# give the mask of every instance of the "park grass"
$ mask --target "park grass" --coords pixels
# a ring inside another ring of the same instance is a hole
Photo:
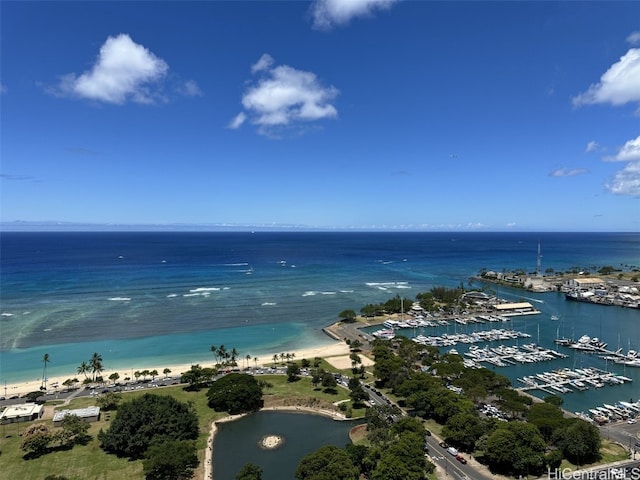
[[[133,461],[104,453],[97,438],[98,431],[108,429],[111,421],[117,415],[116,411],[109,414],[103,413],[99,421],[92,423],[88,432],[92,439],[85,445],[76,445],[71,449],[51,452],[40,457],[27,460],[23,458],[24,453],[20,448],[22,440],[21,434],[26,428],[35,423],[42,423],[51,427],[51,420],[42,420],[2,426],[0,442],[0,459],[2,466],[2,478],[14,480],[26,480],[43,479],[48,475],[63,475],[72,480],[143,480],[142,461]],[[191,402],[197,412],[200,432],[196,445],[199,460],[202,465],[211,423],[226,416],[226,412],[216,412],[207,406],[206,388],[199,391],[186,391],[181,385],[154,389],[147,388],[130,392],[123,392],[123,401],[128,401],[148,393],[171,396],[182,402]],[[269,382],[273,386],[264,390],[265,399],[271,397],[292,398],[312,398],[329,404],[350,399],[348,390],[337,386],[334,394],[322,388],[314,388],[309,377],[302,377],[296,382],[288,382],[285,375],[259,375],[257,379]],[[64,409],[76,409],[96,405],[95,397],[81,397],[71,401]],[[364,416],[366,409],[353,409],[354,418]],[[195,472],[194,478],[202,478],[203,473],[201,465]]]
[[[87,445],[77,445],[72,449],[52,452],[37,458],[27,460],[23,458],[24,453],[20,448],[22,439],[20,435],[32,423],[43,423],[51,427],[51,421],[42,421],[5,425],[1,444],[2,477],[13,480],[40,479],[53,474],[62,475],[75,480],[132,480],[144,478],[141,461],[134,461],[107,454],[101,449],[97,437],[98,431],[109,429],[110,420],[106,418],[113,418],[118,412],[107,413],[103,412],[99,421],[92,423],[88,432],[92,439]],[[199,436],[196,442],[199,460],[203,461],[210,426],[213,421],[226,416],[226,413],[215,412],[207,406],[206,390],[196,391],[186,391],[180,386],[157,389],[147,389],[123,393],[123,402],[149,393],[171,396],[182,402],[192,402],[197,413],[199,422]],[[75,409],[95,405],[95,397],[81,397],[71,401],[64,409]]]
[[[344,402],[351,406],[353,415],[352,418],[361,418],[365,416],[366,408],[354,408],[353,404],[349,396],[350,391],[340,386],[332,390],[328,390],[320,386],[314,388],[310,377],[300,377],[296,382],[288,382],[286,376],[280,375],[259,375],[258,379],[267,382],[273,386],[264,389],[264,395],[265,403],[270,405],[288,399],[292,399],[299,403],[303,403],[304,398],[316,400],[330,404],[335,404],[338,402]]]
[[[600,451],[601,457],[597,462],[578,466],[564,459],[560,465],[560,469],[568,469],[568,471],[572,471],[584,469],[626,460],[629,458],[628,452],[620,445],[607,439],[602,438],[602,445]]]

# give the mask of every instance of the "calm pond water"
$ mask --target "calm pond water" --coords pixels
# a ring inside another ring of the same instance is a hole
[[[286,412],[261,411],[242,418],[236,421],[219,424],[214,443],[213,459],[215,480],[233,480],[241,468],[248,463],[256,464],[263,469],[263,480],[294,480],[296,468],[303,457],[325,445],[334,445],[341,448],[350,442],[348,435],[350,428],[364,421],[336,421],[320,415]],[[271,450],[262,449],[258,444],[265,435],[278,435],[284,438],[284,443],[278,448]]]

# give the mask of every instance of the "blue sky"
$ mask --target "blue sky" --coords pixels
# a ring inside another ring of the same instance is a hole
[[[307,227],[329,229],[528,230],[640,231],[640,2],[466,2],[325,0],[321,1],[75,2],[1,2],[1,218],[6,228],[11,222],[63,222],[126,226],[179,225]]]

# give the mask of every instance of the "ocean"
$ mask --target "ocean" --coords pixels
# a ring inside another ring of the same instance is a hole
[[[312,347],[333,342],[320,331],[346,309],[360,310],[364,304],[382,302],[397,294],[411,298],[436,286],[468,286],[469,278],[482,270],[536,270],[540,243],[542,272],[549,268],[559,271],[640,265],[640,233],[493,233],[271,232],[0,232],[0,384],[41,378],[43,354],[49,353],[49,377],[73,371],[95,351],[101,354],[106,368],[126,371],[144,365],[214,362],[209,346],[222,344],[239,352],[240,359]],[[566,336],[597,335],[612,346],[640,349],[640,311],[567,302],[557,293],[536,294],[500,287],[499,296],[512,299],[530,299],[543,314],[514,320],[512,328],[523,329],[551,348],[557,331]],[[568,400],[620,394],[617,400],[640,396],[638,369],[630,369],[635,384],[565,395],[565,400],[578,409],[592,400]],[[567,365],[606,364],[596,357],[583,355],[562,361],[499,370],[514,379],[529,369],[550,370]],[[560,322],[550,320],[552,314],[560,317]]]

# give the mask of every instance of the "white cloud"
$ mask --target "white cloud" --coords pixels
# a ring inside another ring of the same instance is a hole
[[[235,129],[239,128],[245,121],[246,120],[246,116],[244,112],[241,112],[232,119],[228,126],[228,128]]]
[[[72,73],[63,77],[58,88],[60,93],[103,102],[117,104],[122,104],[129,100],[139,103],[153,103],[160,98],[158,91],[151,90],[150,85],[166,76],[168,65],[161,59],[157,57],[146,48],[136,43],[126,34],[121,34],[115,37],[109,37],[100,49],[98,57],[91,70],[83,73],[78,77]]]
[[[548,176],[557,177],[567,177],[579,175],[589,173],[589,170],[585,168],[579,168],[571,169],[563,168],[559,168],[550,172]]]
[[[626,39],[629,44],[634,45],[639,45],[640,43],[640,31],[635,31],[630,34]]]
[[[630,162],[621,170],[617,172],[612,179],[605,183],[605,188],[614,194],[627,196],[640,197],[640,161],[633,161],[635,162]]]
[[[615,156],[611,157],[605,157],[604,159],[607,161],[628,161],[626,162],[640,161],[640,135],[637,138],[627,141],[624,146],[621,147]]]
[[[609,103],[615,106],[622,105],[631,102],[640,102],[640,49],[629,49],[629,51],[614,64],[602,75],[599,83],[591,85],[587,91],[573,98],[573,102],[574,106],[579,106],[591,104]]]
[[[195,97],[202,96],[202,92],[199,86],[196,82],[192,80],[188,80],[178,87],[178,91],[183,95],[190,97]]]
[[[585,153],[589,153],[598,150],[599,146],[597,142],[595,141],[590,141],[587,145],[586,150],[585,148]]]
[[[7,86],[1,83],[0,84],[0,93],[7,93],[8,91]]]
[[[260,58],[251,68],[252,73],[254,73],[265,70],[269,69],[274,63],[274,59],[270,55],[265,53]]]
[[[260,126],[259,132],[271,136],[276,128],[295,126],[313,121],[337,117],[337,109],[330,103],[338,94],[338,90],[331,86],[327,87],[323,86],[314,73],[295,69],[286,65],[273,66],[273,59],[265,53],[252,69],[256,73],[262,73],[261,77],[247,89],[242,99],[242,104],[245,110],[231,121],[229,126],[236,129],[248,118],[252,123]]]
[[[352,18],[372,15],[375,10],[389,9],[398,0],[315,0],[310,9],[313,20],[313,27],[322,30],[329,30],[336,26],[340,26],[348,24]]]

